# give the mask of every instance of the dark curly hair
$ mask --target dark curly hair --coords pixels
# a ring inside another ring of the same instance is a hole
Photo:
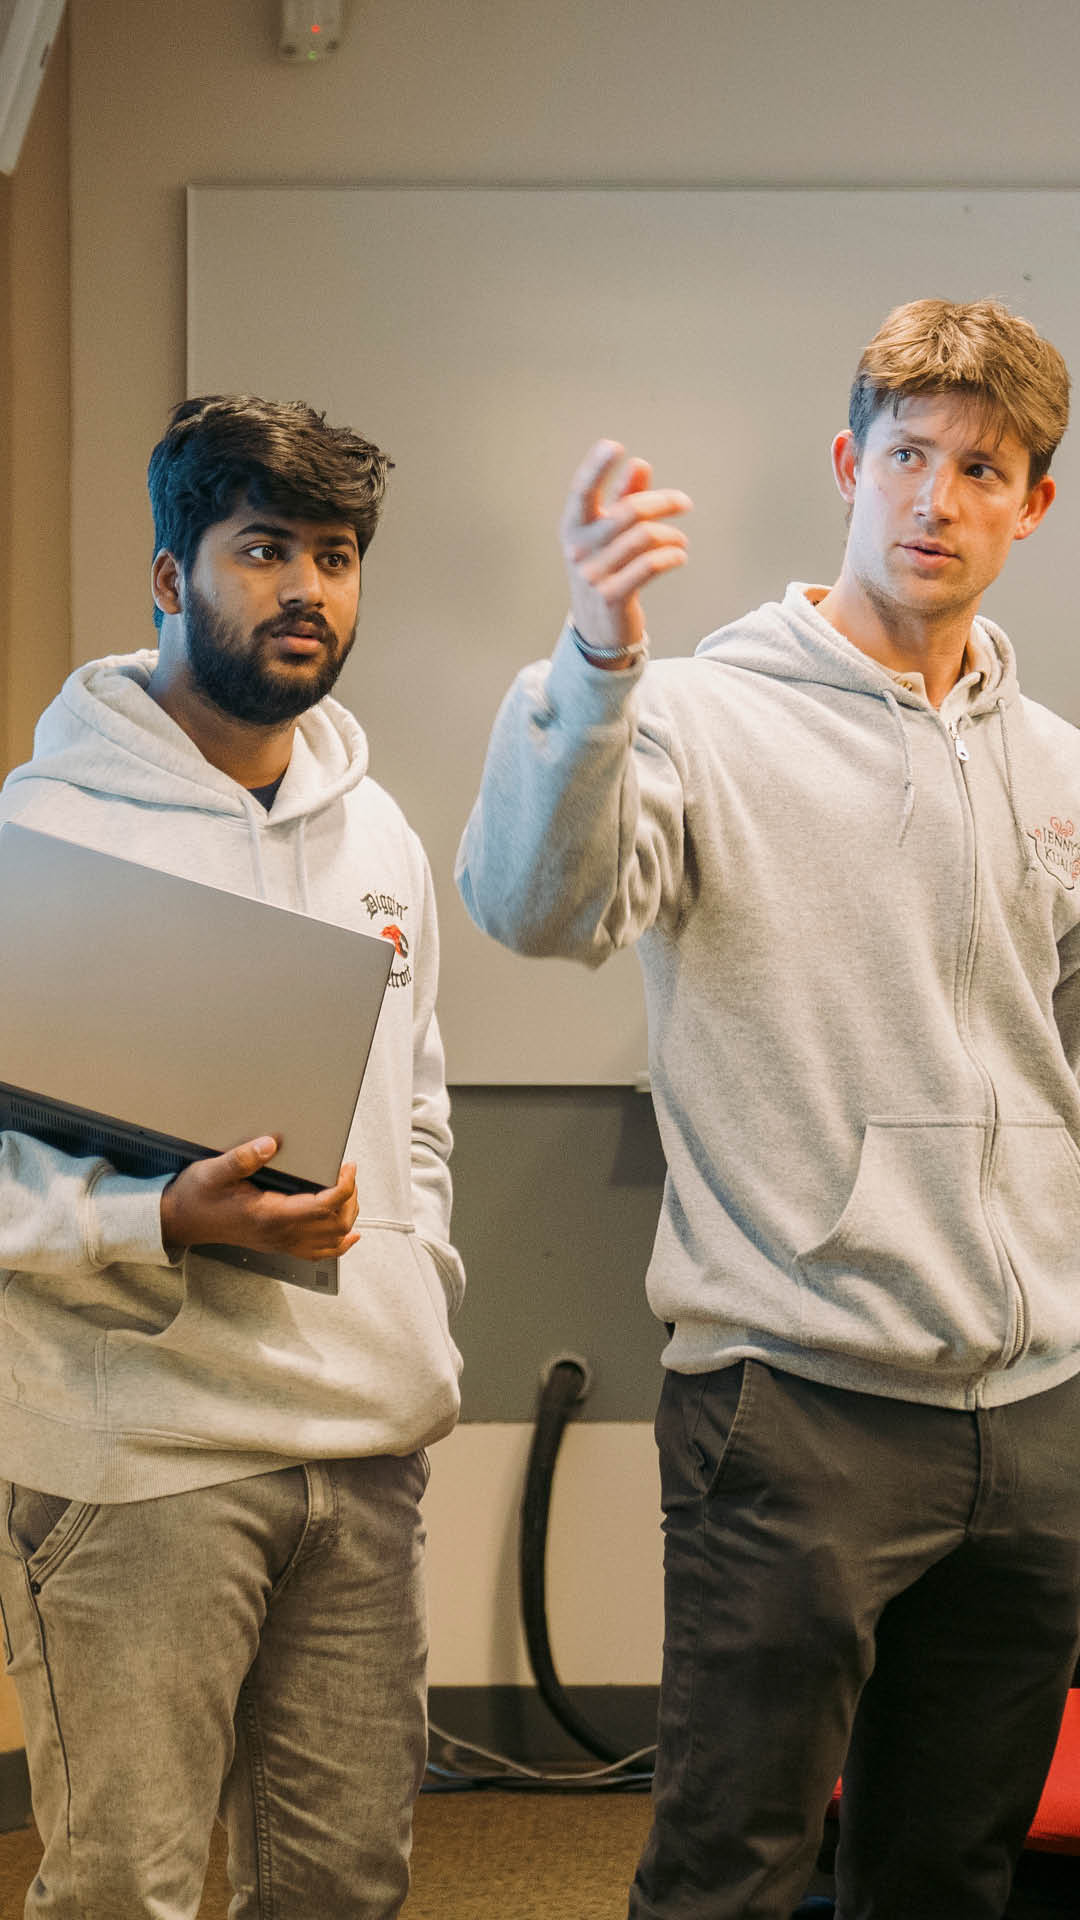
[[[240,502],[273,508],[296,519],[345,521],[354,528],[361,557],[374,535],[392,461],[374,445],[349,429],[327,426],[324,414],[301,402],[272,402],[257,397],[208,395],[183,401],[173,411],[169,427],[150,455],[147,480],[155,528],[155,552],[170,551],[184,573],[190,569],[206,529],[230,516]]]

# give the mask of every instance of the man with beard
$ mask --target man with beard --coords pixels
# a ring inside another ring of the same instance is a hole
[[[78,668],[40,722],[32,760],[7,780],[0,817],[394,940],[398,955],[338,1182],[320,1195],[282,1196],[250,1180],[278,1149],[268,1134],[157,1180],[125,1177],[101,1158],[74,1159],[23,1133],[0,1134],[0,1265],[5,1277],[0,1366],[0,1604],[24,1721],[42,1863],[25,1908],[37,1920],[188,1920],[198,1912],[215,1812],[227,1824],[235,1914],[283,1919],[391,1920],[407,1893],[411,1811],[426,1756],[420,1502],[428,1471],[424,1447],[455,1423],[459,1361],[447,1324],[464,1282],[449,1236],[448,1105],[434,1002],[438,947],[430,876],[421,847],[391,798],[369,777],[364,733],[330,693],[354,640],[363,556],[375,530],[390,462],[376,447],[302,405],[213,397],[183,403],[149,462],[159,647]],[[342,1259],[340,1295],[330,1300],[194,1251],[216,1243]],[[275,1045],[251,1006],[251,1047]]]

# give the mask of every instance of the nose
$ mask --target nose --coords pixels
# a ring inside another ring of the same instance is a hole
[[[939,466],[928,466],[924,473],[916,498],[915,512],[933,525],[952,521],[956,514],[956,477],[949,467],[943,464]]]
[[[314,556],[309,553],[297,553],[291,557],[280,578],[279,599],[283,606],[307,605],[321,605],[323,600],[323,579]]]

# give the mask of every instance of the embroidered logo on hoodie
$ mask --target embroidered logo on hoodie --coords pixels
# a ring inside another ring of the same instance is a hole
[[[396,959],[391,970],[389,985],[394,989],[406,987],[413,977],[408,962],[409,940],[397,921],[408,912],[408,905],[389,894],[370,891],[361,897],[370,919],[382,916],[385,922],[379,930],[380,936],[391,941],[395,949]]]
[[[1080,875],[1080,841],[1077,837],[1075,823],[1069,817],[1063,820],[1056,816],[1051,816],[1049,823],[1028,830],[1028,836],[1033,840],[1037,856],[1044,869],[1068,890],[1073,890]]]

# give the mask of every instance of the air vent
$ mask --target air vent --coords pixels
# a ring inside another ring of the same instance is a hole
[[[179,1163],[178,1156],[144,1141],[135,1140],[129,1135],[104,1123],[69,1117],[29,1097],[14,1095],[10,1101],[11,1124],[15,1130],[24,1131],[64,1152],[77,1156],[99,1156],[107,1159],[120,1170],[147,1176],[176,1172]]]

